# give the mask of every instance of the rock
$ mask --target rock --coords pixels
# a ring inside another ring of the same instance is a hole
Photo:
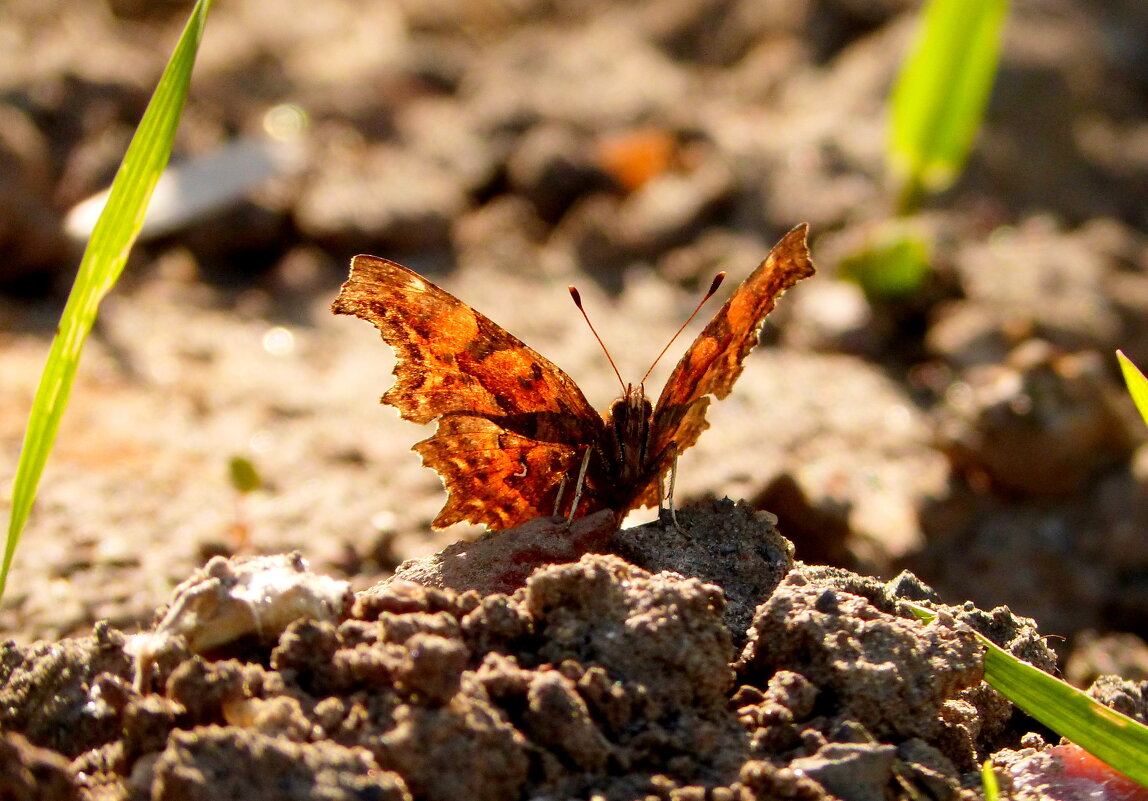
[[[956,470],[975,486],[990,486],[1003,493],[1021,497],[1056,498],[1076,493],[1099,472],[1128,457],[1137,439],[1137,422],[1131,419],[1123,393],[1116,388],[1096,352],[1060,353],[1047,342],[1031,339],[1014,350],[1004,365],[986,365],[966,371],[964,380],[946,393],[947,405],[939,415],[938,438]]]

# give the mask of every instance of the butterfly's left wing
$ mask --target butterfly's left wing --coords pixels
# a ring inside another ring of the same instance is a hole
[[[438,472],[449,494],[448,501],[433,523],[437,528],[466,520],[500,530],[552,512],[560,480],[576,471],[587,445],[600,441],[602,421],[573,381],[555,365],[472,307],[404,266],[372,256],[354,257],[350,276],[333,305],[335,313],[352,314],[373,323],[397,355],[396,381],[381,400],[397,408],[403,418],[422,424],[438,421],[436,433],[414,446],[426,465]]]
[[[680,453],[694,444],[707,425],[705,414],[711,395],[719,399],[726,398],[742,371],[744,359],[757,343],[763,321],[784,291],[814,272],[806,243],[807,224],[802,224],[789,232],[772,250],[764,262],[742,283],[696,339],[672,372],[656,404],[649,451],[652,457],[665,453]],[[650,485],[642,499],[644,503],[656,499],[656,485]]]

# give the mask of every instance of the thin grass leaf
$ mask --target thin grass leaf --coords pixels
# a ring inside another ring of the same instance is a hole
[[[231,486],[239,493],[246,494],[253,492],[261,487],[262,483],[259,473],[253,462],[246,458],[239,456],[232,456],[228,462],[228,469]]]
[[[914,209],[923,191],[936,192],[948,187],[960,173],[981,123],[997,68],[1001,34],[1008,7],[1008,0],[930,0],[924,9],[922,23],[892,92],[887,158],[891,172],[901,187],[900,209],[903,214]]]
[[[982,785],[985,797],[985,801],[998,801],[1000,795],[998,782],[990,760],[986,760],[982,766]]]
[[[1080,690],[1011,655],[978,633],[977,637],[986,648],[985,661],[985,681],[1008,698],[1019,708],[1060,735],[1075,743],[1122,774],[1144,786],[1148,786],[1148,727],[1099,703]],[[937,613],[924,607],[909,604],[917,616],[926,621],[934,620]]]
[[[1117,350],[1116,355],[1131,396],[1143,420],[1148,426],[1148,379],[1125,355],[1122,351]]]
[[[870,229],[866,246],[844,256],[840,263],[842,275],[856,281],[870,298],[887,299],[908,297],[921,290],[931,272],[931,240],[919,227],[904,219],[887,220]]]
[[[3,592],[18,542],[33,505],[36,491],[68,401],[82,349],[97,316],[99,304],[119,278],[132,245],[142,225],[151,194],[170,157],[173,142],[188,90],[190,77],[212,0],[198,0],[129,146],[111,188],[108,202],[94,229],[58,327],[33,404],[12,489],[12,506],[3,563],[0,567],[0,598]]]

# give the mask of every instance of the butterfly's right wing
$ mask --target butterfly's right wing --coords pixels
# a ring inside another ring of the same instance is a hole
[[[669,447],[678,454],[693,445],[706,427],[705,413],[711,396],[720,399],[727,396],[743,368],[743,360],[757,343],[761,326],[781,294],[800,280],[813,274],[814,270],[806,243],[807,224],[794,228],[775,245],[765,260],[736,290],[692,344],[672,372],[656,404],[649,451],[652,455],[663,454]],[[649,500],[657,490],[653,485],[642,498]]]
[[[435,434],[415,446],[425,464],[439,473],[450,495],[433,525],[439,527],[466,520],[496,529],[508,528],[540,515],[551,515],[559,481],[576,470],[586,446],[600,441],[602,421],[573,381],[563,371],[514,336],[454,296],[401,265],[376,257],[361,255],[353,258],[351,274],[331,308],[337,313],[352,314],[373,323],[396,354],[395,383],[382,397],[382,401],[397,408],[403,418],[422,424],[439,421]]]

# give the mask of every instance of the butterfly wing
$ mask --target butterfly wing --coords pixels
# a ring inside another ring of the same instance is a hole
[[[448,501],[433,523],[437,528],[465,520],[501,530],[551,512],[560,479],[576,469],[586,446],[599,440],[602,421],[573,381],[555,365],[464,302],[405,267],[378,257],[359,255],[352,260],[351,274],[331,308],[338,314],[352,314],[373,323],[396,354],[395,382],[381,400],[397,408],[403,418],[421,424],[439,421],[434,435],[414,446],[426,465],[438,472],[448,492]]]
[[[653,459],[680,453],[693,445],[708,425],[704,416],[711,396],[724,399],[743,370],[743,360],[757,343],[761,326],[781,294],[800,280],[814,273],[806,243],[807,224],[803,224],[790,231],[772,250],[765,260],[737,289],[688,349],[671,374],[655,407],[649,452]],[[648,504],[656,501],[657,486],[655,482],[641,495],[640,502]],[[660,478],[669,465],[668,460],[655,471]]]

